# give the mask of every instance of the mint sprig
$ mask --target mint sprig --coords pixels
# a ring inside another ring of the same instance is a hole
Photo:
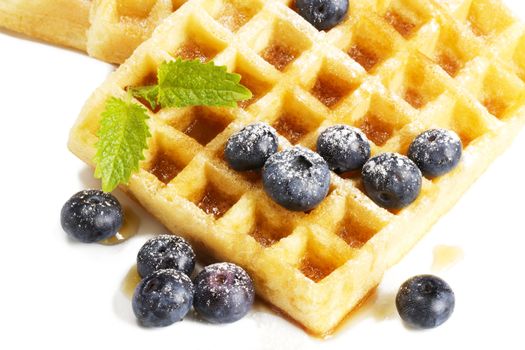
[[[102,189],[106,192],[111,192],[121,183],[127,183],[132,173],[138,171],[139,167],[139,162],[144,159],[143,151],[147,148],[147,138],[151,136],[146,120],[149,118],[146,109],[142,106],[132,102],[130,97],[128,101],[112,97],[107,100],[105,110],[102,114],[101,124],[98,133],[99,140],[96,145],[97,151],[95,158],[96,167],[95,172],[95,177],[102,179]]]
[[[237,74],[227,72],[226,67],[217,66],[212,63],[202,63],[198,61],[184,61],[179,59],[171,62],[165,62],[160,65],[157,72],[158,84],[149,86],[130,88],[127,100],[111,97],[106,102],[98,133],[99,140],[96,145],[97,151],[94,161],[96,165],[95,177],[102,179],[102,189],[106,192],[111,192],[120,184],[127,184],[132,174],[139,170],[139,162],[144,159],[144,150],[148,149],[147,140],[151,135],[146,121],[149,117],[146,108],[132,101],[131,96],[147,101],[152,109],[175,107],[198,106],[212,106],[237,107],[237,102],[252,98],[252,93],[245,87],[240,84],[241,76]]]
[[[212,106],[237,107],[237,101],[250,99],[253,95],[247,88],[240,84],[241,76],[237,74],[228,72],[225,66],[216,66],[213,62],[203,63],[197,60],[191,61],[185,61],[178,59],[174,61],[162,63],[158,69],[158,84],[156,85],[134,88],[130,89],[134,97],[146,99],[154,111],[158,105],[162,108],[196,106]]]

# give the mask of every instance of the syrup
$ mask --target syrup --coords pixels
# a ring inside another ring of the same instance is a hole
[[[345,96],[349,89],[347,89],[340,84],[337,84],[334,78],[327,79],[325,78],[318,78],[314,86],[311,91],[314,96],[325,105],[330,108],[334,106]]]
[[[504,114],[508,106],[507,105],[502,99],[497,98],[493,98],[487,97],[483,102],[483,104],[489,112],[490,113],[498,118],[501,118]]]
[[[292,62],[298,57],[298,53],[289,47],[286,46],[279,43],[272,43],[263,51],[261,55],[265,60],[271,64],[276,68],[281,71],[282,71]]]
[[[299,269],[305,276],[317,283],[323,279],[335,270],[335,267],[320,263],[318,260],[313,258],[311,254],[307,254],[307,256],[302,259]]]
[[[457,58],[450,54],[444,53],[440,53],[437,58],[437,62],[451,77],[455,77],[462,66],[460,62]]]
[[[197,205],[201,209],[208,215],[213,215],[214,218],[217,219],[221,218],[235,203],[235,201],[215,189],[215,187],[209,185],[206,189],[203,197]]]
[[[434,248],[433,252],[433,256],[432,271],[436,272],[440,272],[448,269],[456,264],[463,259],[464,255],[463,250],[459,247],[443,245],[439,245]]]
[[[137,234],[140,226],[140,219],[138,215],[129,207],[123,207],[124,215],[124,221],[122,227],[116,235],[100,242],[105,245],[115,245],[123,242],[127,240]]]
[[[408,103],[414,107],[414,108],[419,109],[425,106],[427,103],[426,99],[415,89],[410,88],[405,91],[404,99],[405,99]]]
[[[278,229],[270,227],[265,220],[257,219],[255,226],[253,230],[250,234],[258,243],[265,247],[269,247],[280,241],[283,238],[289,235],[291,230],[282,227]]]
[[[345,219],[337,233],[347,244],[353,248],[360,249],[376,232],[365,226],[361,223],[352,220],[349,218]]]
[[[153,71],[149,71],[139,83],[134,86],[152,86],[158,84],[157,73]],[[156,108],[152,108],[152,107],[149,102],[145,99],[140,97],[135,97],[139,102],[153,112],[156,113],[160,110],[160,106],[156,106]],[[131,88],[129,85],[127,88],[126,86],[126,91],[130,88]]]
[[[176,57],[179,57],[186,60],[198,60],[202,62],[202,63],[206,62],[212,58],[217,54],[217,51],[209,48],[205,48],[192,41],[187,41],[172,54]]]
[[[256,183],[261,181],[262,180],[262,176],[261,171],[258,171],[254,170],[252,171],[243,171],[240,175],[246,180],[252,183]]]
[[[252,98],[248,100],[239,101],[238,105],[242,108],[246,108],[260,99],[264,95],[268,92],[270,88],[269,84],[268,84],[257,79],[247,73],[243,72],[237,72],[242,76],[240,83],[244,86],[248,88],[252,93]]]
[[[391,138],[393,131],[392,129],[387,127],[385,124],[377,122],[379,119],[379,117],[373,114],[368,114],[361,123],[358,127],[366,134],[368,138],[378,146],[382,146]]]
[[[140,86],[149,86],[158,84],[158,81],[157,74],[155,71],[151,71],[147,74],[146,74],[139,85]]]
[[[398,13],[389,11],[385,15],[385,20],[399,32],[403,37],[407,38],[413,33],[416,28],[416,25],[412,23],[408,20],[403,17]]]
[[[125,277],[122,283],[121,287],[121,291],[130,299],[132,299],[135,290],[138,284],[140,283],[141,279],[140,275],[138,273],[136,265],[134,265],[128,272]]]
[[[204,146],[207,144],[226,128],[224,121],[219,117],[207,117],[204,111],[199,108],[194,108],[194,118],[190,124],[186,128],[183,132],[190,137],[191,137]]]
[[[152,164],[153,164],[149,171],[152,174],[156,176],[159,180],[165,184],[167,184],[180,173],[181,169],[167,154],[163,153],[158,153],[155,157]]]
[[[380,295],[376,290],[374,294],[373,303],[371,299],[370,307],[371,315],[378,321],[383,321],[394,318],[397,314],[396,303],[395,304],[396,294],[392,293]]]
[[[354,60],[362,66],[366,71],[370,71],[379,61],[379,57],[372,52],[358,45],[353,45],[348,51],[348,55]]]
[[[273,125],[273,126],[279,134],[283,136],[290,141],[290,143],[294,144],[298,143],[301,138],[307,133],[306,129],[292,122],[293,118],[290,116],[285,114],[278,119]]]

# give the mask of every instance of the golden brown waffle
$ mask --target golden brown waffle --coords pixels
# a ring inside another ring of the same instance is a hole
[[[29,36],[61,45],[82,50],[86,50],[86,33],[89,26],[89,12],[91,5],[91,0],[2,0],[0,3],[0,27],[6,28]]]
[[[121,63],[130,56],[137,46],[150,37],[153,31],[159,23],[183,4],[187,0],[39,0],[6,0],[0,2],[0,26],[36,38],[62,45],[86,51],[92,56],[111,63]]]
[[[152,133],[149,150],[139,172],[131,178],[127,190],[173,232],[183,235],[217,259],[235,262],[246,268],[254,278],[258,294],[316,334],[325,334],[334,328],[380,281],[386,269],[398,261],[443,213],[447,211],[499,153],[506,148],[525,121],[525,30],[498,1],[489,0],[440,2],[408,0],[376,1],[353,1],[349,19],[327,33],[317,31],[290,8],[290,1],[228,0],[190,0],[160,26],[152,37],[92,95],[72,131],[69,146],[76,155],[92,165],[101,114],[108,96],[125,96],[127,87],[150,84],[159,63],[179,57],[214,61],[242,75],[242,82],[253,91],[254,98],[235,109],[197,107],[151,112],[149,123]],[[326,126],[344,122],[361,128],[373,142],[373,154],[389,151],[404,153],[415,136],[432,127],[449,128],[459,133],[465,147],[463,160],[453,172],[434,180],[425,179],[420,197],[412,205],[396,213],[377,207],[365,194],[358,174],[333,175],[330,193],[318,208],[309,213],[290,212],[273,203],[263,191],[259,174],[233,172],[223,159],[223,146],[230,135],[252,121],[266,121],[278,130],[282,149],[296,143],[314,149],[317,136]]]
[[[120,63],[130,56],[141,43],[150,37],[153,31],[163,19],[167,17],[187,0],[95,0],[91,16],[91,26],[88,32],[88,46],[87,50],[90,55],[108,62]]]

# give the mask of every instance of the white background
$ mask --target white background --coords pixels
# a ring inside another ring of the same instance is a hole
[[[99,187],[88,168],[66,149],[69,130],[87,97],[114,68],[78,53],[0,32],[0,161],[0,349],[36,348],[107,349],[111,348],[144,349],[371,349],[379,348],[432,349],[483,346],[502,349],[524,349],[525,282],[524,175],[525,132],[521,134],[513,145],[465,195],[455,208],[441,220],[405,259],[387,273],[376,295],[330,339],[321,341],[307,335],[300,329],[262,306],[258,306],[240,322],[224,326],[214,326],[199,322],[192,317],[165,329],[144,329],[136,325],[131,309],[130,301],[121,290],[123,280],[134,261],[137,251],[148,237],[165,232],[164,228],[121,193],[115,193],[123,203],[133,206],[142,220],[139,235],[124,244],[110,247],[80,244],[68,239],[60,227],[59,216],[61,207],[70,196],[81,189]],[[393,296],[402,282],[415,274],[432,272],[433,248],[443,244],[462,248],[464,259],[439,274],[451,284],[456,294],[456,310],[451,319],[441,327],[428,331],[411,331],[404,327],[393,308]],[[525,18],[525,5],[518,0],[507,3]]]

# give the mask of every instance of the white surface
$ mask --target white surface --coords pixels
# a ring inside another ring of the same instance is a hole
[[[330,340],[319,341],[268,310],[259,307],[240,322],[225,326],[208,325],[189,318],[168,328],[151,330],[138,327],[134,320],[129,300],[121,291],[122,280],[134,262],[136,253],[148,236],[164,232],[163,226],[135,206],[142,219],[140,234],[124,244],[112,247],[79,244],[68,239],[60,227],[59,214],[63,203],[78,190],[99,186],[88,169],[67,150],[66,145],[69,130],[85,100],[113,68],[81,54],[0,33],[0,98],[2,102],[0,148],[2,159],[0,175],[1,230],[0,267],[0,349],[32,348],[111,349],[206,349],[335,349],[416,348],[441,349],[480,345],[505,349],[523,349],[523,317],[525,310],[525,284],[523,276],[525,237],[523,205],[525,196],[523,151],[525,147],[525,133],[521,134],[509,151],[497,160],[448,215],[444,217],[404,260],[386,274],[376,299],[355,316]],[[378,314],[391,300],[399,285],[414,274],[431,273],[432,249],[439,244],[459,246],[464,250],[465,259],[440,275],[451,284],[456,294],[456,310],[452,318],[441,327],[430,331],[408,331],[395,313],[385,319]],[[524,14],[525,5],[516,0],[507,3]],[[121,192],[116,194],[125,204],[130,202]]]

